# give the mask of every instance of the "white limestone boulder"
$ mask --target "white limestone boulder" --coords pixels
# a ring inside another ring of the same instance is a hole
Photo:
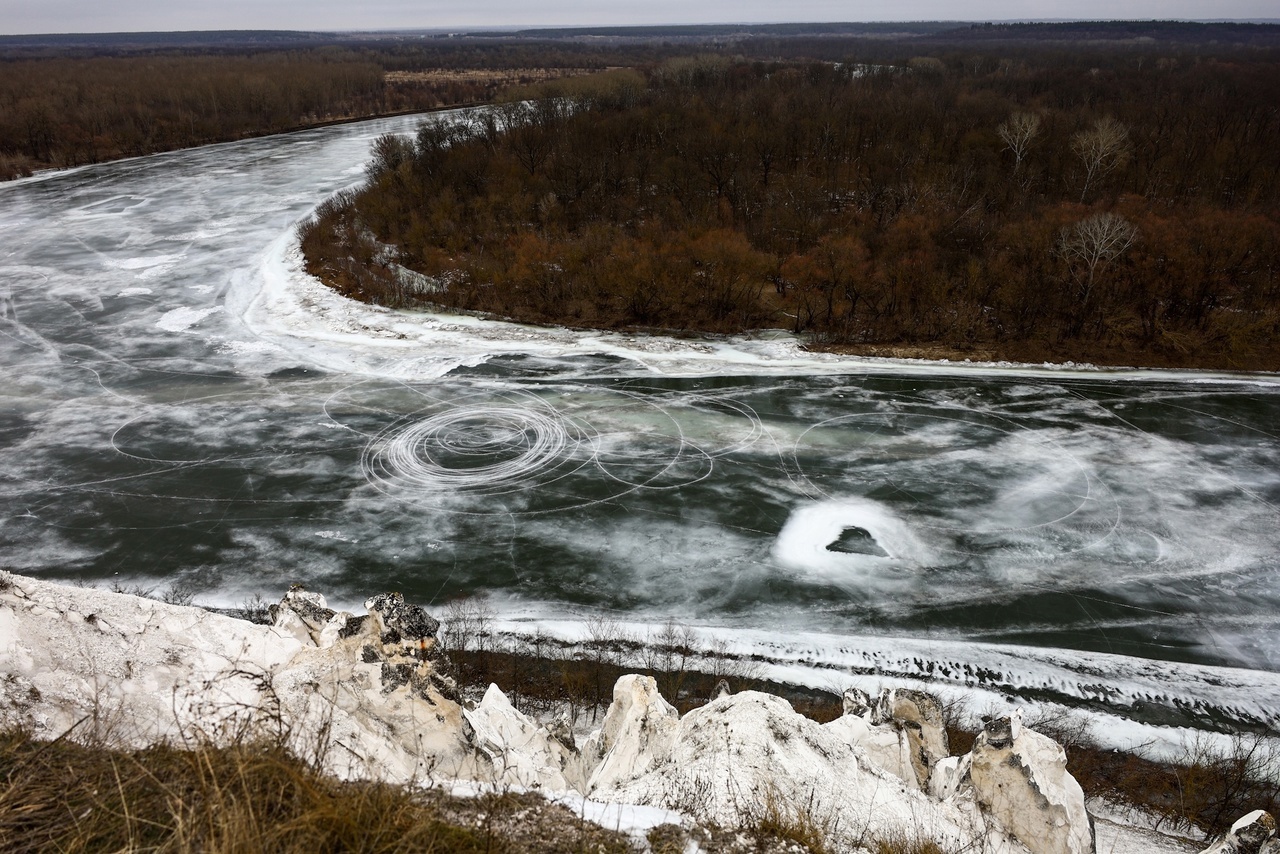
[[[1066,771],[1066,757],[1062,747],[1051,739],[1021,726],[1021,713],[988,722],[969,755],[969,776],[978,804],[1034,854],[1089,854],[1095,849],[1091,821],[1086,811],[1083,791],[1076,780]]]
[[[304,645],[327,648],[336,641],[351,615],[328,608],[325,598],[321,594],[306,590],[300,585],[294,585],[285,595],[279,604],[271,606],[272,625],[287,632]]]
[[[341,776],[407,781],[440,774],[473,778],[479,770],[468,727],[431,660],[434,638],[417,637],[390,643],[382,619],[326,616],[323,600],[292,590],[276,613],[290,612],[275,626],[262,626],[199,609],[94,589],[72,588],[0,572],[0,725],[26,727],[49,739],[74,730],[122,747],[143,747],[154,743],[201,741],[222,744],[248,739],[282,739],[294,752]],[[421,615],[410,613],[390,622],[403,628],[431,626]]]
[[[1280,854],[1280,842],[1277,838],[1277,822],[1271,814],[1264,810],[1255,810],[1242,817],[1234,823],[1227,834],[1203,851],[1202,854]]]
[[[584,786],[579,755],[572,745],[514,708],[505,694],[492,683],[475,709],[462,711],[473,729],[475,745],[490,759],[493,775],[492,783],[499,786],[514,786],[551,792],[580,791]]]
[[[849,745],[860,749],[872,765],[894,776],[913,788],[920,788],[911,760],[911,746],[905,733],[895,727],[871,722],[871,707],[860,707],[856,704],[852,707],[860,713],[848,713],[823,725],[826,730]]]
[[[582,747],[582,771],[586,779],[584,794],[590,795],[598,789],[611,789],[623,782],[640,776],[667,762],[679,720],[678,712],[660,695],[653,677],[626,674],[615,683],[612,702],[607,712],[601,729],[587,738]]]
[[[915,787],[877,768],[840,731],[799,716],[783,698],[751,691],[718,698],[678,719],[663,702],[660,714],[638,714],[641,700],[652,711],[656,699],[639,677],[622,678],[609,714],[629,723],[607,739],[611,752],[628,760],[611,767],[602,764],[593,776],[589,796],[601,800],[639,804],[675,810],[727,826],[750,826],[766,818],[812,822],[830,835],[835,850],[854,850],[877,839],[934,842],[944,850],[985,850],[1026,851],[1015,843],[991,849],[985,828],[962,809],[932,800]]]

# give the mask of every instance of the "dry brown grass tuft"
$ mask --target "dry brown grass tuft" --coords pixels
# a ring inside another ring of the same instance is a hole
[[[875,840],[869,847],[872,854],[946,854],[936,841],[911,836],[906,833]]]
[[[0,848],[7,852],[264,852],[489,852],[620,852],[632,850],[624,837],[578,819],[572,813],[537,796],[502,793],[472,798],[452,798],[439,792],[372,782],[345,782],[325,776],[273,744],[185,750],[163,745],[129,753],[62,740],[41,744],[19,730],[0,733]]]
[[[760,809],[753,822],[755,834],[761,841],[791,843],[812,854],[831,854],[834,850],[834,840],[839,830],[839,821],[835,812],[825,807],[811,794],[807,802],[800,804],[790,802],[771,787],[762,793]]]

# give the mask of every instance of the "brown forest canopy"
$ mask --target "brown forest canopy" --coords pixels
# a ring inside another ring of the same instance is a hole
[[[505,104],[460,123],[425,123],[414,139],[379,139],[364,192],[330,201],[303,234],[310,268],[349,294],[390,305],[441,304],[527,320],[607,327],[654,327],[725,331],[782,326],[832,345],[939,344],[1010,357],[1280,369],[1280,272],[1280,63],[1262,54],[1216,59],[1115,53],[1071,60],[1027,51],[1009,57],[948,54],[895,64],[739,62],[716,56],[668,60],[639,73],[618,71],[550,88],[535,100]]]
[[[487,101],[508,84],[520,81],[522,70],[574,72],[630,62],[652,54],[543,43],[450,43],[403,44],[387,42],[346,46],[334,44],[279,50],[246,49],[152,50],[13,48],[0,61],[0,180],[27,174],[36,169],[73,166],[355,118]],[[459,72],[465,69],[488,70],[490,75],[443,74],[407,76],[398,72]]]

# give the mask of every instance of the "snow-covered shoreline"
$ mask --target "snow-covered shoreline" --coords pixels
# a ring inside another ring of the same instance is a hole
[[[1230,383],[1268,385],[1280,383],[1280,373],[1109,367],[1070,363],[965,362],[853,356],[806,350],[802,338],[779,330],[745,335],[681,338],[659,335],[546,327],[425,310],[398,310],[370,305],[341,296],[305,272],[295,234],[286,231],[263,252],[255,280],[242,280],[227,296],[227,308],[265,341],[331,370],[411,380],[439,377],[460,366],[472,366],[503,355],[607,357],[621,361],[618,372],[687,377],[733,374],[768,375],[891,372],[897,374],[943,376],[952,375]]]

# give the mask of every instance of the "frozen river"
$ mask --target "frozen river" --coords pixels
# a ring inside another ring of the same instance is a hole
[[[808,668],[834,684],[853,673],[905,675],[1091,705],[1170,724],[1233,720],[1276,727],[1280,696],[1280,386],[1275,377],[1153,374],[875,363],[807,355],[785,336],[737,340],[668,340],[550,330],[368,308],[343,301],[301,275],[292,244],[293,225],[327,195],[359,179],[371,139],[416,119],[356,124],[109,164],[0,186],[0,566],[47,578],[196,589],[202,602],[232,604],[302,582],[347,606],[386,588],[423,603],[486,590],[509,621],[540,620],[571,635],[574,621],[602,611],[638,624],[674,616],[769,659],[779,669]]]

